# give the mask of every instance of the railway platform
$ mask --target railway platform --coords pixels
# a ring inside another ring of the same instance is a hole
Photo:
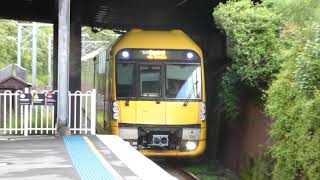
[[[137,151],[119,137],[110,135],[73,135],[71,136],[38,136],[18,137],[0,136],[0,179],[12,180],[17,179],[31,180],[54,179],[68,180],[75,179],[105,179],[116,180],[120,179],[127,180],[138,180],[161,179],[172,180],[176,179],[149,159]]]

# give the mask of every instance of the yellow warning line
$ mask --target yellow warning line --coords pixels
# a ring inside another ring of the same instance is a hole
[[[106,160],[103,156],[98,150],[93,143],[88,137],[85,136],[83,137],[84,139],[91,149],[102,163],[118,180],[123,180],[123,179],[113,168]]]

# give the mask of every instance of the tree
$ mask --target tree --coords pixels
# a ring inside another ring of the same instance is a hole
[[[16,63],[17,59],[17,25],[13,21],[9,20],[0,20],[0,68],[10,64]],[[37,47],[38,45],[37,54],[37,87],[43,87],[47,85],[48,75],[48,36],[52,36],[53,32],[52,27],[42,27],[38,28]],[[24,30],[23,37],[24,40],[22,48],[22,67],[26,68],[28,76],[27,79],[31,83],[32,61],[32,40],[30,34],[25,31]],[[112,42],[117,38],[111,30],[104,30],[98,33],[93,33],[90,28],[84,28],[84,33],[88,34],[88,38],[91,40],[103,40]],[[26,26],[24,27],[27,31],[32,32],[32,26]],[[100,47],[94,47],[92,50],[98,49]]]
[[[17,49],[16,47],[16,27],[14,23],[9,21],[4,20],[0,20],[0,64],[0,68],[2,68],[7,65],[10,64],[15,63],[17,58],[16,51],[13,50]]]

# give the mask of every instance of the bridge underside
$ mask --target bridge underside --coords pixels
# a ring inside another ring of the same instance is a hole
[[[81,25],[107,28],[112,29],[123,29],[125,30],[138,27],[145,29],[182,29],[189,33],[209,33],[214,27],[212,20],[212,12],[213,8],[220,0],[135,0],[71,0],[71,14],[73,9],[76,9],[78,18],[80,17]],[[58,21],[58,0],[12,0],[8,1],[4,1],[0,7],[0,17],[14,19],[18,20],[35,21],[54,23]]]

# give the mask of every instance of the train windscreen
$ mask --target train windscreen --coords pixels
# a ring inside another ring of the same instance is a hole
[[[201,69],[200,65],[178,64],[176,65],[172,64],[167,64],[166,67],[166,98],[175,99],[200,99],[201,97]]]
[[[201,65],[196,63],[192,64],[174,64],[170,63],[154,64],[126,63],[117,63],[117,74],[116,72],[117,80],[117,90],[116,90],[118,98],[133,99],[148,99],[152,98],[179,99],[192,99],[196,100],[201,99],[202,96]]]
[[[157,65],[141,65],[140,68],[140,84],[139,82],[140,96],[143,97],[160,97],[161,95],[161,66]]]
[[[121,63],[117,64],[117,89],[116,94],[117,92],[117,97],[131,98],[136,96],[135,75],[135,64],[127,63]]]

